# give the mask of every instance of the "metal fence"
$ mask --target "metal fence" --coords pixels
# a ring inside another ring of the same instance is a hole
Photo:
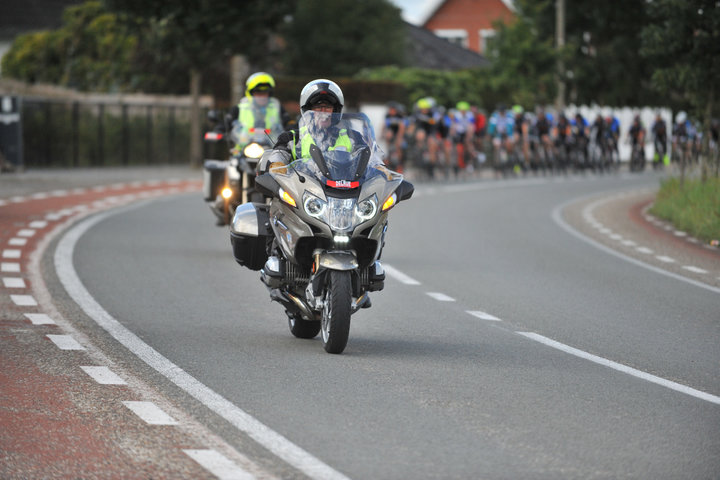
[[[25,168],[42,167],[82,167],[172,164],[189,164],[190,107],[153,103],[126,103],[114,101],[84,100],[65,101],[56,99],[24,97],[21,106],[21,115],[24,150],[24,164]],[[202,115],[208,111],[204,107]]]

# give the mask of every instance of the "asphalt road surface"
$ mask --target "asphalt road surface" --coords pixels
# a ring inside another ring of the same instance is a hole
[[[563,229],[561,207],[588,196],[658,187],[658,177],[650,173],[640,176],[521,179],[418,187],[414,198],[392,210],[383,263],[389,268],[385,289],[372,295],[373,307],[353,315],[348,347],[342,355],[326,355],[319,339],[301,340],[290,335],[282,308],[271,301],[257,274],[234,263],[227,229],[215,227],[209,211],[196,192],[144,203],[92,217],[70,230],[45,257],[76,301],[85,291],[83,328],[116,360],[162,390],[164,395],[270,474],[283,478],[426,479],[719,478],[720,466],[720,291],[681,281],[609,254]],[[108,329],[125,344],[109,339]],[[71,313],[74,302],[67,300],[65,310]]]

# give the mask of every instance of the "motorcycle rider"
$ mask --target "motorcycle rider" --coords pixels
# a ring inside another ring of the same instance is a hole
[[[256,129],[262,130],[271,135],[278,135],[283,131],[284,125],[288,123],[289,117],[277,98],[272,97],[275,84],[274,78],[266,72],[256,72],[248,77],[246,84],[245,97],[240,100],[239,104],[230,111],[233,119],[233,133],[237,142],[232,154],[238,154],[249,140]]]
[[[358,148],[367,145],[360,134],[351,129],[344,128],[341,118],[344,106],[344,97],[341,89],[335,82],[325,79],[316,79],[305,85],[301,92],[300,99],[301,111],[304,117],[307,112],[312,112],[312,120],[297,130],[289,130],[284,132],[279,136],[272,152],[259,163],[258,167],[259,173],[265,173],[272,167],[290,163],[295,160],[309,157],[310,148],[317,140],[326,145],[332,145],[331,149],[342,150],[351,152]]]

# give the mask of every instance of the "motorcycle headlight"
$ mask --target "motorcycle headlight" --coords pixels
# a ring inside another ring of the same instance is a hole
[[[327,207],[327,203],[323,200],[313,195],[306,192],[304,196],[303,203],[304,208],[306,213],[312,217],[322,219]]]
[[[356,205],[355,210],[356,216],[363,222],[373,218],[377,211],[377,202],[376,197],[374,194],[373,196],[362,201],[361,201]]]
[[[253,142],[245,146],[243,152],[246,157],[251,158],[260,158],[264,152],[264,148],[257,143]]]

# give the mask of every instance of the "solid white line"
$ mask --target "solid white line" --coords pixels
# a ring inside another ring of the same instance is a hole
[[[502,321],[502,320],[494,316],[482,311],[467,311],[467,313],[481,319],[491,321]]]
[[[221,480],[254,480],[256,477],[238,466],[233,462],[215,450],[207,449],[185,449],[182,451],[211,473]]]
[[[123,379],[113,372],[108,367],[102,366],[81,366],[81,369],[85,371],[90,377],[94,379],[97,383],[105,385],[125,385],[127,384]]]
[[[456,300],[451,297],[450,297],[445,294],[438,292],[426,292],[427,295],[438,301],[449,302],[453,302]]]
[[[685,386],[647,373],[607,359],[577,349],[532,332],[515,332],[535,341],[570,354],[593,362],[619,371],[685,394],[713,403],[720,405],[720,397]]]
[[[54,262],[59,279],[73,300],[101,327],[139,358],[208,408],[226,420],[237,429],[245,433],[287,463],[312,478],[320,480],[349,480],[345,476],[259,421],[234,404],[200,382],[145,343],[104,310],[90,294],[80,280],[72,262],[75,245],[84,233],[96,224],[111,216],[144,206],[137,204],[96,215],[79,223],[66,233],[59,242],[55,251]]]
[[[149,424],[154,425],[177,425],[180,423],[166,413],[156,405],[154,403],[145,401],[123,401],[122,403],[144,421]]]
[[[3,252],[2,257],[5,258],[16,259],[21,258],[22,252],[21,250],[15,249],[4,249]]]
[[[4,262],[0,264],[0,272],[7,273],[19,273],[20,271],[20,265],[19,263],[11,262]]]
[[[2,280],[5,288],[26,288],[25,282],[23,278],[15,277],[3,277]]]
[[[552,217],[555,223],[568,233],[585,242],[609,254],[621,259],[659,274],[667,276],[711,291],[716,293],[720,293],[720,288],[715,287],[695,280],[648,264],[629,256],[623,254],[592,239],[569,226],[562,218],[561,211],[568,205],[578,200],[574,199],[558,206],[552,211]]]
[[[56,323],[46,314],[24,314],[24,316],[28,318],[34,325],[53,325]]]
[[[11,299],[16,305],[21,306],[38,306],[37,302],[32,296],[28,295],[10,295]]]
[[[45,336],[47,336],[56,346],[62,350],[85,350],[85,348],[79,343],[70,335],[53,335],[49,334]]]
[[[383,268],[386,273],[397,280],[407,285],[420,285],[420,282],[410,277],[404,273],[389,265],[383,263]]]

